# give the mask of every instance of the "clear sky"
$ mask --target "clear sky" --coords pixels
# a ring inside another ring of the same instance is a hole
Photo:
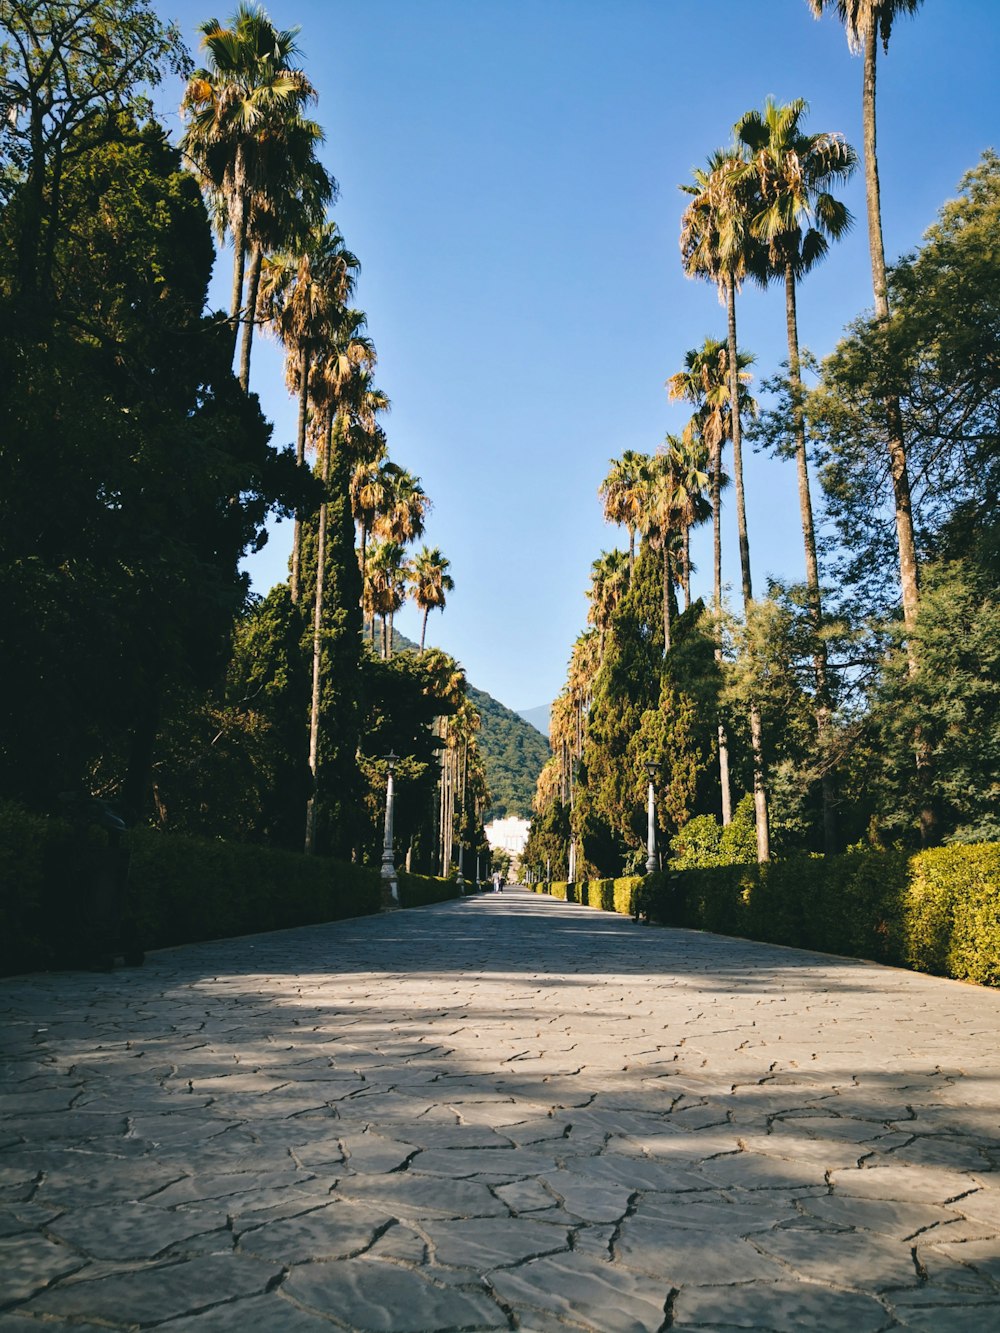
[[[301,62],[320,92],[314,115],[327,130],[323,158],[341,183],[335,219],[363,266],[355,304],[366,310],[380,359],[376,378],[394,405],[385,423],[392,457],[419,475],[434,504],[425,537],[451,559],[456,588],[444,613],[432,613],[427,638],[457,656],[473,682],[515,709],[548,703],[560,689],[573,640],[584,627],[590,562],[625,536],[604,524],[596,492],[612,458],[628,448],[652,453],[667,430],[681,430],[689,412],[667,400],[662,382],[706,336],[725,337],[725,318],[713,288],[684,279],[677,251],[682,181],[729,137],[733,121],[767,97],[808,100],[807,131],[842,131],[861,153],[861,65],[832,16],[816,22],[802,0],[532,0],[271,0],[265,7],[278,27],[300,26]],[[879,146],[886,248],[890,259],[912,248],[987,146],[1000,147],[1000,3],[996,0],[928,0],[914,18],[898,21],[887,58],[879,61]],[[799,288],[801,342],[821,357],[832,349],[844,325],[872,303],[861,169],[842,194],[857,218],[853,232]],[[802,553],[793,464],[751,457],[747,467],[748,519],[756,588],[769,576],[802,578]],[[740,345],[757,355],[756,376],[773,374],[786,354],[782,292],[745,292],[738,309]],[[293,440],[295,409],[284,388],[280,352],[262,340],[254,351],[253,384],[282,444]],[[248,567],[259,592],[286,576],[291,524],[285,523]],[[197,23],[233,12],[198,0],[159,0],[160,12],[179,21],[197,60]],[[710,534],[695,537],[695,594],[711,592]],[[732,500],[723,518],[724,577],[739,587]],[[219,259],[216,302],[227,304],[229,256]],[[407,609],[396,621],[404,634],[419,635],[418,613]],[[157,97],[176,123],[179,84]]]

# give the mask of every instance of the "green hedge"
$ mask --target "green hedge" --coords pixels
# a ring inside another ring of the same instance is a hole
[[[585,905],[626,915],[633,915],[636,907],[636,892],[644,882],[641,876],[629,876],[620,878],[570,883],[553,881],[548,887],[548,891],[553,898]],[[542,882],[527,886],[537,893],[544,893],[547,887]]]
[[[949,846],[916,854],[859,852],[837,857],[804,857],[781,862],[694,869],[652,876],[551,885],[552,897],[625,913],[639,912],[657,922],[888,963],[990,986],[1000,986],[1000,843]]]
[[[427,876],[401,871],[397,875],[401,907],[407,908],[420,907],[461,897],[455,877]]]
[[[104,832],[0,805],[0,975],[55,966],[88,964],[124,947],[133,951],[371,914],[380,909],[381,889],[378,870],[268,848],[138,830],[127,836],[132,855],[124,903],[115,902],[114,877],[107,873],[108,845]],[[402,904],[415,906],[454,895],[454,886],[410,875]]]

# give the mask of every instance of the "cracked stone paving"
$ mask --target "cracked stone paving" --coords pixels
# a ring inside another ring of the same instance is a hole
[[[159,951],[140,970],[32,975],[0,982],[3,1042],[0,1058],[0,1333],[156,1328],[168,1333],[298,1333],[490,1330],[850,1330],[1000,1330],[999,993],[870,964],[691,932],[646,928],[626,919],[514,891],[383,916]]]

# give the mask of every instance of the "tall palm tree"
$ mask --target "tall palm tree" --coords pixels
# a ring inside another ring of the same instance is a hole
[[[307,804],[305,852],[310,855],[315,849],[319,762],[321,686],[323,627],[325,617],[328,509],[336,426],[340,447],[347,432],[347,419],[350,413],[359,409],[357,384],[376,363],[376,353],[371,340],[364,335],[365,318],[361,311],[344,310],[323,351],[323,358],[315,370],[312,394],[317,410],[313,422],[317,437],[317,470],[323,484],[324,494],[318,517],[316,578],[314,594],[312,684],[309,737],[309,764],[312,776],[312,790]]]
[[[890,314],[882,224],[876,137],[876,94],[877,52],[879,40],[886,54],[895,19],[916,13],[922,0],[807,0],[816,18],[832,7],[845,27],[850,50],[864,53],[862,111],[867,217],[876,322],[887,323]],[[913,633],[919,606],[919,576],[908,469],[899,394],[885,398],[888,449],[892,481],[899,560],[902,609],[908,637],[909,668],[912,675],[917,670]]]
[[[598,634],[598,660],[603,659],[607,631],[628,587],[629,579],[628,555],[624,552],[616,549],[609,552],[603,552],[592,564],[590,586],[588,592],[588,622],[594,626]]]
[[[446,594],[454,589],[454,580],[448,572],[450,562],[437,547],[430,549],[425,545],[412,561],[411,578],[414,600],[423,613],[420,643],[420,655],[424,653],[427,622],[430,610],[434,608],[444,609],[446,602]]]
[[[262,269],[259,305],[269,326],[276,332],[286,349],[286,379],[299,398],[296,455],[298,466],[304,466],[312,365],[323,342],[337,326],[343,308],[352,293],[359,265],[356,258],[345,246],[336,223],[326,222],[315,229],[300,254],[288,252],[265,258]],[[291,584],[292,601],[298,599],[301,523],[296,515],[293,542]]]
[[[686,610],[691,607],[691,579],[692,565],[690,551],[691,529],[711,517],[712,507],[706,496],[710,481],[707,471],[708,452],[699,432],[686,432],[680,436],[667,435],[663,448],[670,450],[675,474],[675,504],[681,531],[681,585],[684,593]]]
[[[684,432],[688,435],[700,437],[708,455],[709,487],[713,526],[713,603],[717,629],[721,629],[722,601],[721,493],[728,480],[724,473],[722,454],[725,441],[732,437],[728,343],[706,337],[702,347],[691,349],[686,353],[684,370],[669,377],[667,381],[668,396],[673,400],[688,401],[696,410]],[[728,826],[733,816],[729,764],[728,737],[724,721],[720,717],[717,724],[717,740],[720,776],[721,813],[723,825]],[[757,412],[757,403],[749,393],[751,353],[737,352],[737,379],[741,419],[744,411]],[[716,659],[721,662],[722,650],[720,644],[716,648]]]
[[[291,126],[298,125],[300,140],[307,124],[300,113],[316,97],[315,89],[302,70],[292,64],[299,53],[295,43],[298,29],[277,30],[260,6],[241,3],[225,28],[214,17],[201,25],[202,45],[208,54],[208,66],[195,70],[186,86],[182,106],[187,122],[181,146],[194,162],[207,190],[217,200],[216,214],[232,234],[234,257],[231,308],[234,351],[242,306],[247,250],[247,227],[254,200],[277,199],[287,184],[286,167]],[[312,138],[322,137],[317,126]]]
[[[735,299],[737,289],[748,276],[763,283],[766,279],[766,267],[760,246],[750,231],[750,221],[757,211],[752,181],[743,151],[736,144],[729,150],[717,150],[709,159],[708,170],[695,169],[693,185],[682,185],[682,189],[693,197],[682,218],[681,235],[682,260],[686,274],[715,282],[727,307],[728,363],[731,410],[730,414],[742,589],[745,610],[749,610],[753,598],[742,467],[742,443]],[[750,705],[750,722],[758,861],[765,862],[770,856],[768,814],[760,707],[755,698]]]
[[[367,555],[368,541],[380,513],[388,506],[396,473],[401,470],[397,464],[385,457],[384,450],[375,456],[361,459],[355,467],[351,479],[351,498],[353,512],[360,531],[359,559],[363,588],[367,580]]]
[[[382,621],[382,656],[388,660],[392,654],[392,625],[394,614],[404,603],[408,573],[408,565],[404,546],[397,541],[385,540],[373,545],[367,567],[365,596],[367,607],[372,617],[379,616]]]
[[[282,251],[294,252],[307,246],[310,236],[323,222],[326,207],[336,196],[336,183],[314,155],[315,143],[323,137],[316,123],[296,118],[288,125],[285,137],[285,150],[266,190],[254,190],[250,197],[246,228],[248,259],[245,306],[239,364],[239,381],[245,392],[249,391],[251,350],[255,328],[265,313],[259,307],[259,289],[264,256]]]
[[[384,506],[376,516],[373,531],[386,540],[405,544],[417,539],[423,535],[426,517],[430,510],[431,503],[418,478],[405,469],[397,468],[391,476],[386,502]]]
[[[721,615],[722,590],[721,559],[721,492],[728,483],[723,466],[722,453],[725,442],[732,437],[730,402],[731,384],[727,343],[706,337],[702,347],[689,350],[685,357],[685,369],[667,378],[667,386],[669,399],[685,401],[695,407],[695,413],[686,430],[687,434],[700,437],[708,456],[707,460],[713,523],[713,603],[717,615]],[[750,353],[737,352],[737,378],[741,419],[744,412],[757,413],[757,403],[749,393],[748,387],[752,377],[748,369],[754,359]]]
[[[768,98],[762,114],[751,110],[734,126],[737,137],[750,149],[760,197],[760,210],[750,226],[753,233],[766,247],[770,269],[784,282],[791,399],[801,521],[804,544],[807,595],[813,624],[817,727],[821,742],[828,731],[831,707],[825,643],[821,635],[822,606],[808,468],[797,318],[797,281],[827,254],[830,240],[840,239],[852,224],[848,208],[828,191],[830,186],[848,180],[857,165],[854,151],[839,134],[805,134],[799,126],[808,105],[801,98],[781,107]],[[826,767],[822,779],[825,851],[830,854],[837,850],[833,773]]]
[[[610,459],[610,471],[597,492],[603,501],[606,522],[625,525],[629,535],[628,567],[630,580],[634,566],[635,552],[635,538],[641,511],[641,501],[644,478],[643,470],[648,461],[646,456],[635,451],[626,450],[619,459]]]

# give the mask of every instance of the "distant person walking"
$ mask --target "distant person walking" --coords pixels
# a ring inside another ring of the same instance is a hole
[[[502,891],[503,883],[502,877],[499,871],[495,871],[492,876],[493,886],[493,891],[498,892]]]

